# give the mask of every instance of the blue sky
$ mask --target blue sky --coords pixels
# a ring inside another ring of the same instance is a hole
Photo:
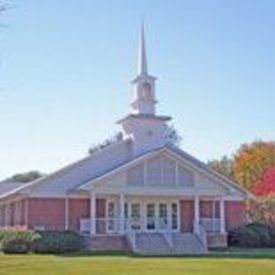
[[[15,173],[36,169],[46,172],[51,172],[86,155],[88,147],[99,142],[120,129],[113,123],[127,114],[131,80],[136,74],[138,32],[141,18],[145,17],[145,25],[150,72],[157,77],[158,113],[172,115],[174,125],[183,137],[182,148],[204,161],[234,152],[240,144],[258,139],[275,140],[275,86],[274,82],[275,68],[275,1],[242,0],[220,1],[216,0],[168,1],[138,0],[80,0],[49,0],[45,1],[25,0],[12,0],[13,7],[1,20],[8,26],[0,31],[0,142],[0,179]]]

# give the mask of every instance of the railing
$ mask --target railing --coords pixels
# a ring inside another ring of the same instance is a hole
[[[204,228],[207,233],[220,232],[220,218],[201,218],[199,224],[200,222],[200,225]]]
[[[206,249],[207,247],[207,234],[205,229],[202,225],[198,224],[197,229],[197,235],[204,246]]]
[[[132,246],[132,249],[135,253],[136,249],[136,231],[133,227],[133,224],[132,224],[130,219],[126,219],[124,225],[125,223],[126,232],[127,234],[126,235],[128,239],[131,246]]]
[[[96,234],[100,234],[113,233],[115,234],[120,233],[125,233],[134,231],[135,232],[153,232],[168,233],[164,235],[166,235],[170,232],[175,231],[172,228],[172,223],[166,218],[130,218],[121,220],[120,218],[102,218],[90,219],[84,218],[80,219],[80,223],[79,228],[80,232],[85,233],[89,233],[93,227],[93,229]]]
[[[94,226],[95,233],[98,234],[105,234],[107,233],[112,234],[112,233],[116,234],[121,232],[123,228],[121,228],[122,226],[120,222],[120,219],[114,218],[98,218],[94,219],[80,219],[80,226],[79,231],[82,233],[89,233]],[[93,227],[92,225],[94,222]]]
[[[173,242],[172,233],[170,230],[167,229],[169,228],[168,221],[167,219],[159,219],[160,228],[165,229],[165,230],[160,231],[166,240],[170,248],[173,246]]]

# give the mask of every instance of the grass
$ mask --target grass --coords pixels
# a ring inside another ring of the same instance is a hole
[[[275,249],[231,249],[224,251],[212,251],[208,256],[192,257],[144,257],[115,253],[101,253],[101,255],[92,253],[80,253],[60,256],[48,255],[0,255],[0,274],[7,275],[11,274],[14,275],[45,275],[60,275],[64,274],[69,275],[84,275],[88,274],[103,275],[167,275],[228,275],[267,275],[275,274]]]

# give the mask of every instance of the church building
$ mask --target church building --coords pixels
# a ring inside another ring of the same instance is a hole
[[[157,99],[155,83],[157,79],[148,72],[144,32],[142,27],[140,40],[138,72],[132,83],[131,108],[131,112],[117,122],[121,128],[122,136],[108,145],[93,151],[90,155],[51,174],[34,181],[0,193],[0,228],[10,229],[57,230],[73,230],[85,235],[89,242],[91,250],[130,250],[144,255],[155,254],[183,254],[206,253],[209,248],[227,246],[227,231],[246,222],[245,202],[253,197],[248,191],[212,169],[171,142],[168,122],[172,119],[168,116],[156,114]]]

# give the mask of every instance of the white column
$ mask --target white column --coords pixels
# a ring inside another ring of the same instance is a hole
[[[197,196],[195,196],[194,201],[194,231],[197,232],[199,231],[199,227],[200,213],[200,204],[199,197]]]
[[[148,176],[147,178],[148,170],[148,164],[147,160],[144,161],[143,172],[143,185],[147,185],[147,180]]]
[[[24,212],[25,210],[24,216],[25,214],[24,221],[24,225],[25,223],[27,230],[29,227],[29,202],[27,197],[24,201]]]
[[[224,234],[226,232],[225,227],[225,214],[224,199],[222,198],[220,198],[220,209],[219,207],[220,213],[220,233]]]
[[[96,234],[96,195],[95,193],[91,193],[90,196],[90,232],[91,236],[92,234]]]
[[[66,195],[65,202],[65,230],[68,230],[69,228],[69,199]]]
[[[124,194],[120,194],[120,212],[119,227],[121,234],[125,233],[124,232],[124,228],[125,230],[124,225],[125,217],[124,208],[125,196]]]

